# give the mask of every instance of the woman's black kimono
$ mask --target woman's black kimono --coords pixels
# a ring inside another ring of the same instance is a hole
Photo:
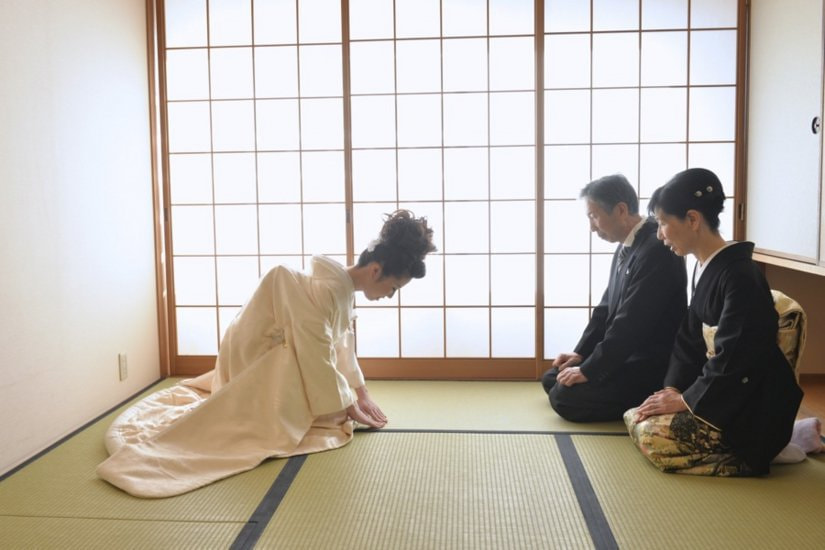
[[[767,281],[752,259],[753,243],[741,242],[724,248],[707,266],[696,286],[688,312],[678,332],[664,385],[678,389],[693,414],[722,432],[722,441],[757,474],[768,473],[770,462],[789,442],[802,394],[791,368],[777,344],[778,317]],[[708,358],[702,331],[702,323],[718,328],[714,339],[715,356]]]

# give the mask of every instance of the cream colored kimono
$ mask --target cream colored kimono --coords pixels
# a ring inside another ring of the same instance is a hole
[[[313,258],[309,275],[278,266],[263,277],[256,291],[227,330],[222,341],[215,370],[149,396],[120,415],[106,433],[106,446],[111,456],[97,467],[98,476],[131,494],[144,497],[164,497],[180,494],[254,467],[268,457],[284,457],[337,448],[351,441],[353,425],[344,411],[356,400],[353,389],[365,385],[354,351],[351,327],[354,290],[352,280],[340,264],[320,256]]]

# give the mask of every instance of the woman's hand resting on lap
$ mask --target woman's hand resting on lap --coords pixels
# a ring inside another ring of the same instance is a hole
[[[680,412],[688,409],[679,392],[673,388],[665,388],[648,397],[637,409],[635,421],[640,422],[651,416],[665,414]]]

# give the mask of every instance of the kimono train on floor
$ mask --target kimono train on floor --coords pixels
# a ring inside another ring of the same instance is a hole
[[[337,448],[351,441],[353,426],[345,411],[355,400],[353,389],[365,385],[355,354],[352,329],[353,282],[343,266],[319,255],[312,259],[310,275],[277,266],[261,279],[256,291],[224,334],[215,370],[149,396],[119,415],[106,434],[106,446],[111,456],[97,467],[98,476],[133,495],[144,497],[164,497],[180,494],[254,467],[269,457],[285,457]]]

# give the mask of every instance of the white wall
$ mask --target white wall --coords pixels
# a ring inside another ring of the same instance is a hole
[[[145,5],[144,0],[5,0],[0,3],[0,234],[0,474],[160,377],[155,290]],[[125,382],[118,381],[117,353],[128,353],[129,376]]]

